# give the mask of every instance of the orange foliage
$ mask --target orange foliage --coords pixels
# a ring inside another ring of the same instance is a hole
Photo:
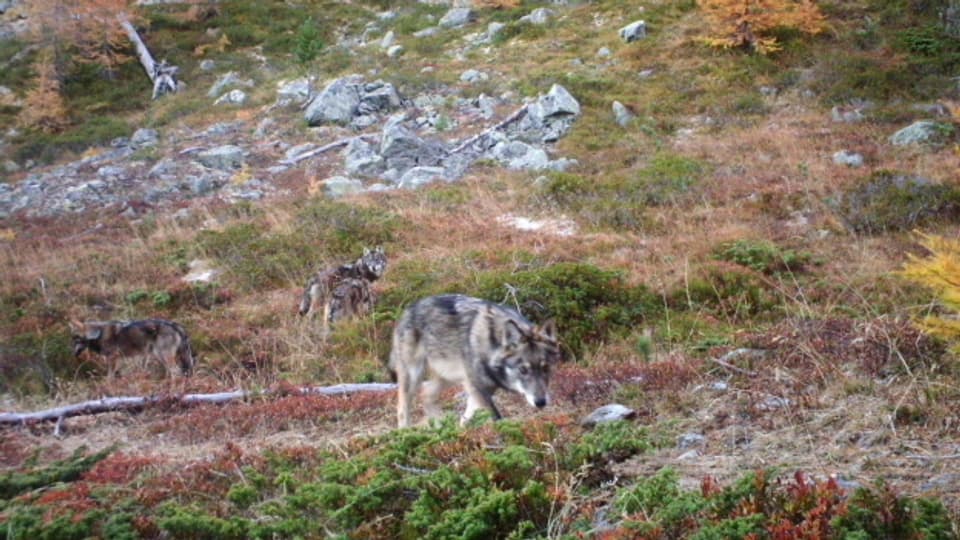
[[[100,461],[90,470],[83,475],[83,480],[90,483],[105,484],[124,484],[130,481],[145,469],[158,463],[158,458],[129,456],[121,452],[117,452]]]
[[[52,48],[47,47],[41,53],[35,66],[36,76],[34,87],[27,93],[23,107],[18,118],[20,125],[30,128],[35,128],[47,133],[55,133],[63,130],[69,123],[69,117],[64,100],[60,92],[61,88],[61,82],[56,67]]]
[[[131,3],[126,0],[34,0],[27,3],[28,16],[35,39],[54,47],[59,53],[69,48],[75,48],[83,61],[98,63],[110,69],[121,63],[128,61],[132,58],[122,52],[127,46],[127,39],[118,19],[120,15],[135,23],[135,13],[129,8]]]
[[[766,35],[775,28],[792,28],[808,34],[817,34],[824,29],[825,18],[813,0],[698,0],[698,4],[710,28],[711,35],[702,40],[709,45],[724,48],[747,48],[761,54],[766,54],[778,51],[780,47],[775,37]]]

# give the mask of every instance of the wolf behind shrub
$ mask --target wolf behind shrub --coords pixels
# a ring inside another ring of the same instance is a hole
[[[342,319],[363,315],[372,311],[375,299],[369,285],[384,275],[387,267],[387,259],[383,248],[379,246],[373,250],[365,249],[363,256],[353,263],[322,271],[312,276],[306,285],[299,307],[299,314],[313,316],[322,309],[322,322],[325,329],[330,324]]]
[[[110,358],[122,358],[147,357],[161,362],[169,374],[173,374],[177,366],[183,375],[187,376],[192,374],[196,361],[188,335],[182,326],[174,322],[160,319],[127,321],[93,321],[72,323],[74,354],[78,357],[85,349]]]
[[[436,402],[439,393],[449,386],[461,384],[468,395],[467,407],[460,419],[464,425],[480,407],[488,409],[496,420],[502,417],[491,398],[497,389],[502,389],[521,393],[532,406],[542,409],[548,402],[547,389],[551,367],[561,358],[553,319],[537,327],[513,309],[480,299],[461,295],[441,295],[422,299],[405,310],[394,329],[388,367],[395,376],[398,384],[398,399],[397,414],[399,427],[409,426],[413,395],[422,386],[423,407],[427,417],[436,417],[441,412]]]

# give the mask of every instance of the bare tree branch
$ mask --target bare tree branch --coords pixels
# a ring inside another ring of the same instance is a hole
[[[57,422],[58,428],[65,418],[84,415],[93,415],[111,412],[139,412],[151,406],[177,404],[184,406],[190,406],[204,404],[219,404],[241,399],[280,393],[289,394],[289,390],[271,391],[235,390],[237,391],[206,394],[191,394],[160,396],[107,397],[40,411],[20,413],[10,412],[0,413],[0,426],[10,426],[27,425],[45,422]],[[322,387],[305,387],[296,389],[292,393],[299,395],[324,395],[331,396],[365,392],[385,392],[394,390],[397,385],[390,383],[360,383],[356,384],[344,384]]]

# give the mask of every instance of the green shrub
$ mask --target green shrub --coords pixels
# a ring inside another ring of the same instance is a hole
[[[655,155],[647,166],[640,170],[638,174],[638,179],[647,203],[653,205],[660,205],[680,202],[688,199],[691,189],[695,187],[704,171],[704,167],[699,161],[670,153],[662,152]]]
[[[570,469],[575,470],[585,464],[601,468],[608,463],[621,462],[634,455],[642,453],[653,449],[653,445],[649,440],[649,436],[645,428],[639,427],[628,421],[617,421],[599,424],[590,431],[586,433],[565,452],[565,466]]]
[[[597,225],[618,230],[640,230],[650,225],[644,215],[645,207],[672,204],[686,204],[693,200],[695,189],[705,168],[701,162],[667,152],[654,155],[647,164],[629,176],[616,175],[602,178],[588,178],[571,173],[551,172],[546,175],[547,180],[540,185],[535,196],[536,200],[557,206],[569,213],[574,213]]]
[[[171,503],[164,509],[158,522],[159,528],[175,538],[189,538],[199,540],[242,540],[250,538],[251,523],[246,519],[239,517],[234,517],[225,519],[207,514],[204,510],[194,507],[181,507]]]
[[[535,322],[542,322],[551,317],[555,319],[562,342],[574,357],[580,357],[586,346],[599,343],[612,335],[626,334],[637,324],[659,311],[658,297],[643,286],[630,287],[624,283],[619,273],[598,268],[587,264],[561,263],[538,269],[512,273],[497,272],[479,276],[473,294],[488,300],[516,307],[526,316]]]
[[[59,483],[68,483],[77,480],[84,473],[111,454],[116,448],[111,447],[92,454],[86,454],[86,447],[81,447],[76,450],[70,458],[55,462],[47,466],[34,469],[26,472],[14,471],[0,474],[0,500],[6,500],[29,491]]]
[[[832,524],[838,536],[842,538],[921,538],[933,540],[954,540],[958,537],[953,530],[948,512],[940,502],[934,500],[922,498],[911,500],[899,496],[888,486],[881,482],[874,489],[860,488],[855,491],[848,503],[849,511],[833,520]]]
[[[323,247],[326,252],[333,256],[355,258],[361,254],[364,247],[371,248],[378,245],[385,245],[393,242],[395,231],[403,225],[402,220],[396,215],[382,208],[358,206],[322,198],[310,199],[302,211],[297,215],[296,226],[305,240]]]
[[[713,250],[713,255],[715,259],[727,261],[747,267],[764,274],[771,275],[784,272],[798,272],[804,270],[811,260],[811,256],[806,253],[801,253],[791,250],[784,250],[772,242],[761,240],[752,240],[743,239],[723,243]]]
[[[781,305],[781,299],[769,279],[754,271],[727,263],[717,263],[703,266],[695,271],[684,284],[668,294],[668,305],[679,310],[686,309],[706,309],[723,316],[735,319],[743,319],[771,313]]]
[[[308,268],[317,261],[316,252],[309,250],[311,246],[303,244],[301,240],[285,234],[277,235],[262,231],[258,225],[243,222],[220,231],[206,230],[199,233],[196,238],[196,248],[202,256],[216,259],[221,266],[227,269],[225,273],[247,290],[272,286],[275,287],[306,274]]]
[[[960,219],[960,189],[950,184],[935,184],[923,178],[887,171],[877,171],[840,195],[832,204],[850,228],[858,232],[873,234],[889,231],[903,231],[937,222],[955,223]]]
[[[547,35],[548,31],[543,25],[537,25],[523,21],[514,20],[507,22],[505,27],[500,30],[495,36],[493,40],[494,45],[501,46],[511,40],[519,38],[520,39],[533,40],[541,38]]]
[[[89,363],[82,363],[73,355],[71,336],[65,329],[53,329],[47,333],[23,333],[9,337],[6,343],[0,346],[0,392],[16,392],[25,395],[46,393],[56,389],[58,380],[72,380],[78,377],[89,377],[97,371],[97,367]]]

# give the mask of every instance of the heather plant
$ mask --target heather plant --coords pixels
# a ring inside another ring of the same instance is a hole
[[[91,454],[86,454],[86,448],[80,448],[75,451],[72,456],[43,467],[37,467],[27,471],[12,471],[0,475],[0,500],[12,498],[25,492],[49,486],[63,482],[70,482],[76,480],[83,474],[112,453],[115,449],[113,447]]]
[[[654,448],[645,429],[624,421],[602,424],[587,433],[566,419],[490,422],[463,430],[449,417],[429,427],[397,430],[379,436],[353,439],[338,451],[290,448],[252,455],[230,445],[210,460],[166,473],[150,472],[149,461],[124,457],[104,459],[113,449],[38,469],[34,481],[8,483],[8,497],[0,500],[0,522],[11,537],[50,538],[131,538],[163,536],[220,539],[333,536],[375,538],[522,538],[582,531],[592,516],[590,506],[578,507],[577,486],[590,488],[613,463]],[[834,480],[814,481],[798,471],[791,480],[778,478],[769,470],[748,474],[725,486],[708,477],[694,490],[681,487],[679,474],[667,468],[618,489],[611,504],[617,515],[611,533],[644,537],[695,538],[848,538],[913,537],[955,539],[946,510],[938,501],[902,497],[886,486],[862,488],[848,497]],[[49,490],[11,499],[15,494],[47,485]],[[126,482],[138,478],[136,496],[131,498]],[[103,465],[81,476],[96,460]]]
[[[814,481],[801,472],[796,472],[791,480],[776,478],[772,471],[759,471],[745,475],[725,488],[709,477],[703,479],[699,490],[681,489],[678,474],[670,468],[664,468],[654,475],[619,490],[614,505],[625,517],[620,530],[632,531],[643,537],[692,538],[908,538],[915,537],[945,539],[956,538],[944,507],[937,501],[922,498],[912,499],[900,496],[882,483],[875,488],[859,488],[849,495],[832,479]]]

